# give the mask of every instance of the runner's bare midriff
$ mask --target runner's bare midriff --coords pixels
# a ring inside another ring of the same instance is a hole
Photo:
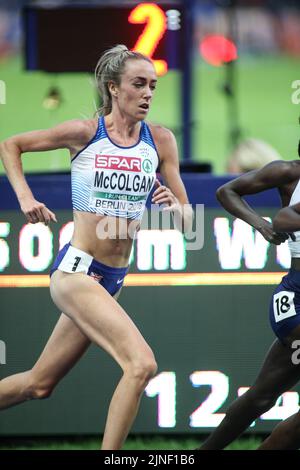
[[[139,229],[140,221],[114,217],[104,216],[97,214],[74,210],[74,233],[71,242],[73,246],[84,251],[92,256],[98,261],[109,266],[116,267],[124,267],[128,265],[129,258],[131,251],[135,229]],[[109,229],[109,235],[106,233]]]

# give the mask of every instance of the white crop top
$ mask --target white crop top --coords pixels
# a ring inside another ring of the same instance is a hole
[[[296,238],[296,241],[292,241],[289,237],[288,241],[288,244],[292,258],[300,258],[300,231],[295,231],[294,234]],[[298,182],[298,183],[291,197],[289,205],[290,206],[300,202],[300,178]]]
[[[72,200],[73,210],[84,211],[105,215],[135,219],[141,219],[143,214],[147,198],[154,185],[156,177],[156,171],[159,161],[157,150],[148,125],[142,120],[138,143],[129,147],[123,147],[116,144],[111,141],[106,130],[104,117],[100,116],[98,123],[98,128],[95,136],[71,161]]]

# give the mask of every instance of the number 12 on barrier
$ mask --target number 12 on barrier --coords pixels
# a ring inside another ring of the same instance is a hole
[[[206,399],[192,413],[189,417],[189,425],[191,428],[202,427],[217,427],[221,422],[226,414],[217,412],[225,402],[229,394],[229,377],[220,371],[195,371],[189,376],[193,387],[210,386],[211,390]],[[171,371],[161,373],[150,381],[145,391],[148,397],[157,397],[158,415],[158,426],[164,428],[172,428],[176,426],[176,373]],[[262,415],[259,419],[266,420],[283,420],[298,411],[299,396],[297,392],[284,392],[278,399],[275,405],[267,412]],[[236,394],[240,396],[247,391],[250,387],[240,387]],[[252,422],[252,427],[256,424]]]

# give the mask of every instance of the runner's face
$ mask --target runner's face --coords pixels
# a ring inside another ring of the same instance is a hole
[[[149,111],[154,91],[156,86],[157,78],[155,70],[152,64],[145,60],[128,60],[125,65],[124,71],[121,77],[121,84],[116,88],[117,94],[117,104],[121,112],[129,115],[137,120],[141,120],[145,119]]]

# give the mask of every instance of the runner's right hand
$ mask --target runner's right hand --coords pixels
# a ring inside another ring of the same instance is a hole
[[[45,204],[38,201],[33,198],[25,198],[20,201],[20,207],[26,218],[28,223],[32,223],[33,224],[41,222],[45,224],[45,225],[49,225],[50,221],[57,221],[55,214],[47,208]]]
[[[294,241],[295,241],[295,235],[292,233],[274,232],[272,224],[267,221],[264,221],[264,224],[258,230],[265,239],[266,240],[271,243],[276,245],[280,245],[280,244],[285,242],[289,237]]]

